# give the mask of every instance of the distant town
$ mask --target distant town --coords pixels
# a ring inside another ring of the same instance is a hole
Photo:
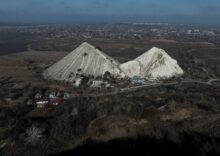
[[[62,38],[90,39],[141,39],[139,40],[148,39],[167,39],[180,41],[184,41],[195,40],[203,42],[209,42],[215,44],[220,44],[218,40],[220,39],[220,28],[213,26],[193,25],[179,24],[157,23],[116,23],[114,24],[108,23],[104,24],[78,24],[66,25],[62,24],[50,25],[41,25],[19,26],[10,26],[0,25],[0,33],[5,32],[10,32],[23,33],[35,35],[40,35],[45,37]]]

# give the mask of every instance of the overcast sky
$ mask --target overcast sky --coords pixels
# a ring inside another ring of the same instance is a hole
[[[82,21],[86,22],[109,21],[119,21],[123,22],[136,21],[169,22],[187,22],[210,23],[214,24],[216,23],[220,23],[220,0],[0,0],[0,22],[20,22],[66,22],[73,22]]]

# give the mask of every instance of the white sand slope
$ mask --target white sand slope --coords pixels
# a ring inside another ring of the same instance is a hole
[[[154,47],[148,51],[135,59],[126,63],[120,65],[120,69],[129,77],[131,78],[134,76],[140,76],[141,78],[158,79],[165,79],[184,74],[184,72],[178,64],[177,61],[170,57],[163,49],[159,49],[159,48]]]
[[[83,43],[77,48],[72,52],[46,70],[43,74],[45,78],[65,81],[72,82],[78,77],[81,75],[97,77],[101,77],[107,72],[111,73],[112,76],[118,78],[116,77],[121,78],[125,76],[125,75],[119,68],[119,63],[115,60],[109,56],[105,54],[93,46],[87,43]]]

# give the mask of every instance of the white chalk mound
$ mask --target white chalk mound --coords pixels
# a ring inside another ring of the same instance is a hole
[[[178,64],[176,60],[170,57],[163,49],[159,49],[159,48],[154,47],[148,51],[140,56],[133,60],[120,65],[120,68],[126,75],[127,76],[131,78],[135,76],[140,76],[141,78],[152,79],[166,79],[178,76],[180,76],[185,73],[184,72]]]
[[[113,77],[119,78],[123,78],[125,75],[119,68],[119,63],[115,60],[109,56],[105,54],[95,47],[87,43],[83,43],[77,48],[59,61],[47,69],[43,74],[45,78],[49,79],[66,81],[71,82],[75,81],[80,75],[91,76],[95,77],[94,78],[98,77],[102,77],[106,72],[110,73]]]

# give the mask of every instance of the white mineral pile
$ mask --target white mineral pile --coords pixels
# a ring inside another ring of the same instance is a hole
[[[119,63],[115,60],[109,56],[105,54],[95,47],[87,43],[83,43],[77,48],[59,61],[47,69],[43,74],[45,78],[64,81],[72,82],[77,80],[81,75],[87,76],[91,76],[95,78],[98,77],[102,77],[106,72],[110,73],[113,77],[118,78],[122,78],[126,75],[119,69]]]
[[[176,77],[181,75],[185,73],[184,72],[178,64],[177,61],[170,57],[163,49],[159,49],[159,48],[154,47],[148,51],[140,56],[133,60],[120,65],[120,68],[127,76],[131,78],[135,76],[140,76],[141,78],[152,79],[167,79],[172,77]]]

